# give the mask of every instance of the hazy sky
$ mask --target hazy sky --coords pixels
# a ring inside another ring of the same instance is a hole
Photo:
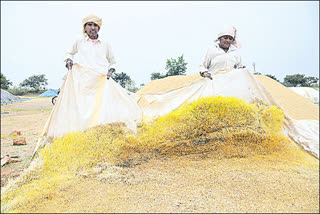
[[[48,79],[48,88],[59,88],[67,71],[63,59],[67,48],[71,47],[76,38],[80,38],[82,28],[81,19],[90,14],[95,14],[103,18],[103,24],[100,31],[100,38],[109,42],[113,49],[117,62],[118,72],[125,72],[133,79],[138,87],[142,84],[150,82],[151,73],[156,72],[166,73],[165,66],[167,58],[176,58],[183,54],[187,64],[187,74],[197,73],[200,62],[206,50],[213,42],[224,25],[234,25],[238,30],[238,34],[242,44],[240,51],[244,63],[253,72],[252,62],[256,62],[256,72],[275,75],[281,82],[286,75],[301,73],[307,76],[319,77],[319,1],[300,2],[296,1],[268,1],[264,2],[244,1],[233,2],[229,1],[126,1],[117,2],[107,1],[69,1],[44,2],[16,1],[1,1],[1,72],[16,86],[25,79],[34,74],[45,74]]]

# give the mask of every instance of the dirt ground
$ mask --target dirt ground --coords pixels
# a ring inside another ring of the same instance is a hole
[[[216,160],[209,156],[191,155],[182,157],[153,159],[140,165],[130,168],[120,169],[119,176],[112,179],[82,178],[74,185],[61,187],[58,192],[34,205],[31,209],[26,210],[22,208],[21,212],[39,213],[46,212],[129,212],[133,213],[150,212],[192,212],[229,213],[233,212],[296,213],[319,213],[319,160],[310,155],[292,142],[285,151],[276,154],[246,158],[235,158]],[[22,161],[5,165],[1,170],[1,186],[6,185],[7,178],[17,176],[23,169],[24,165],[31,155],[52,108],[51,98],[37,98],[17,104],[1,106],[1,154],[19,155]],[[27,146],[12,146],[12,137],[8,136],[11,131],[19,130],[27,139]],[[7,115],[2,112],[9,112]]]
[[[6,155],[13,156],[18,155],[21,162],[12,163],[8,163],[1,168],[1,187],[5,186],[7,182],[8,178],[13,177],[19,176],[28,160],[30,160],[33,151],[36,145],[37,141],[41,134],[42,130],[49,115],[53,107],[51,102],[51,98],[34,98],[34,97],[29,100],[19,103],[4,105],[1,106],[1,157]],[[9,134],[15,131],[20,131],[22,136],[26,137],[27,145],[13,146],[13,140],[15,137]]]

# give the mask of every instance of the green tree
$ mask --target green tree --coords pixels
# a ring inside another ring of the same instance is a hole
[[[130,92],[134,92],[138,91],[138,88],[136,86],[134,81],[130,79],[128,82],[127,87],[126,85],[127,90],[132,91]]]
[[[5,75],[1,73],[1,89],[9,89],[9,88],[12,84],[12,82],[7,79]]]
[[[45,76],[45,74],[40,74],[42,75],[33,75],[26,79],[21,83],[19,84],[21,87],[25,87],[37,90],[42,89],[39,87],[48,85],[47,81],[48,81]]]
[[[286,75],[286,78],[285,76],[283,84],[288,87],[309,87],[313,84],[318,82],[319,78],[315,77],[307,77],[303,74],[296,74],[292,75]]]
[[[183,55],[179,57],[177,58],[179,59],[167,59],[166,66],[166,68],[164,69],[168,70],[167,75],[167,76],[180,75],[185,75],[187,67],[186,66],[188,63],[185,62],[183,56]]]
[[[306,79],[306,85],[307,83],[308,87],[315,85],[317,85],[319,81],[319,78],[315,77],[306,77],[307,81]]]
[[[278,82],[280,82],[275,76],[270,74],[266,74],[265,76],[267,76],[277,81]]]
[[[167,77],[167,75],[166,74],[162,74],[158,72],[159,73],[152,73],[151,76],[151,80],[160,79]]]
[[[114,76],[112,78],[124,88],[128,89],[134,85],[134,82],[132,81],[130,76],[123,72],[119,73],[114,73]]]
[[[188,63],[185,62],[183,56],[183,55],[179,57],[177,58],[179,59],[174,59],[172,58],[167,60],[165,69],[168,70],[166,74],[162,74],[158,72],[156,73],[152,73],[151,76],[151,80],[159,79],[164,78],[169,76],[180,75],[185,75],[187,67],[186,66]]]

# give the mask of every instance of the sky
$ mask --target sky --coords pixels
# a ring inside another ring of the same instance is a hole
[[[237,28],[242,47],[239,51],[242,57],[243,64],[253,73],[253,61],[256,66],[256,72],[273,75],[282,82],[285,76],[299,73],[319,78],[319,1],[313,1],[145,1],[1,1],[1,72],[12,82],[13,86],[17,86],[25,79],[35,74],[45,74],[48,81],[47,88],[60,89],[67,70],[63,61],[67,49],[71,47],[76,39],[82,36],[82,19],[91,13],[103,18],[103,24],[99,32],[99,37],[111,44],[117,63],[117,72],[124,72],[128,74],[138,87],[143,84],[150,82],[151,73],[157,72],[164,73],[167,59],[176,59],[182,55],[187,63],[187,74],[199,73],[199,66],[208,47],[212,45],[218,34],[225,25],[232,25]]]

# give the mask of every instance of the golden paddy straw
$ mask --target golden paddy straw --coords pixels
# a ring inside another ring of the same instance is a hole
[[[177,110],[160,118],[152,124],[143,124],[139,129],[136,138],[121,123],[117,123],[94,127],[82,132],[72,132],[60,138],[55,139],[53,143],[47,146],[40,151],[41,164],[36,168],[24,174],[11,188],[7,188],[1,196],[2,212],[18,212],[22,210],[31,209],[35,204],[44,202],[48,198],[54,197],[59,191],[80,182],[83,174],[94,175],[99,168],[104,163],[126,166],[143,162],[153,157],[162,156],[168,157],[188,155],[188,154],[201,155],[205,152],[209,157],[218,159],[236,157],[246,157],[269,154],[283,150],[290,141],[281,131],[284,120],[284,114],[282,110],[275,106],[264,105],[260,103],[248,105],[242,100],[232,97],[217,97],[201,98],[194,102],[185,104]]]

